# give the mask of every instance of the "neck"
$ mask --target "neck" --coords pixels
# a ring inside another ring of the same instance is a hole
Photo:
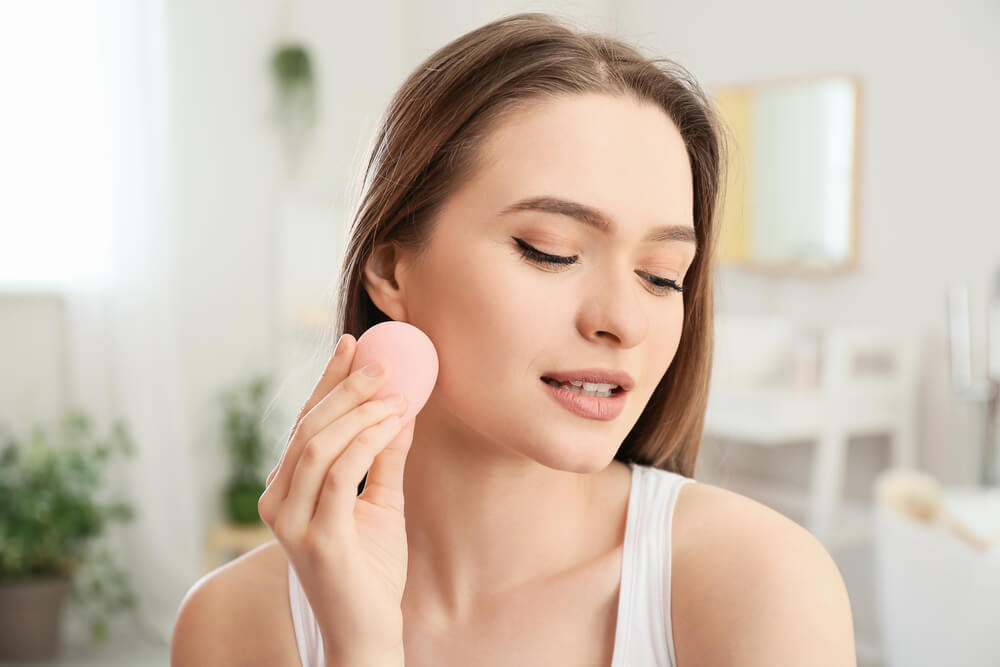
[[[452,418],[444,418],[428,404],[418,417],[403,479],[408,550],[408,572],[403,604],[425,617],[431,615],[450,620],[467,618],[479,604],[507,596],[523,586],[537,584],[579,564],[583,555],[593,548],[595,485],[597,473],[576,473],[549,467],[496,443],[487,442]]]

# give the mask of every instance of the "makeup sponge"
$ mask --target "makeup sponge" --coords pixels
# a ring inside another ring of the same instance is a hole
[[[436,350],[431,340],[422,330],[408,323],[396,321],[387,321],[376,324],[365,331],[357,341],[357,346],[351,368],[352,372],[374,361],[383,361],[390,369],[390,376],[383,386],[374,394],[373,398],[380,399],[396,394],[403,394],[408,400],[407,411],[400,417],[404,424],[413,419],[426,403],[436,382],[439,365]]]

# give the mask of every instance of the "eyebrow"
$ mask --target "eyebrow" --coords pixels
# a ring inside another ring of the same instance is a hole
[[[577,202],[548,196],[524,199],[506,207],[500,211],[500,216],[522,211],[538,211],[563,215],[583,223],[606,234],[613,233],[616,224],[607,214],[598,209]],[[643,239],[644,242],[683,242],[693,244],[697,250],[697,238],[694,228],[686,225],[671,224],[652,228]]]

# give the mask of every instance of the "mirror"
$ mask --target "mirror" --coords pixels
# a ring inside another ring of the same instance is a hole
[[[857,257],[857,170],[859,82],[851,75],[832,75],[759,84],[720,87],[709,89],[729,133],[730,153],[725,197],[722,208],[719,245],[720,261],[728,265],[792,272],[836,271],[854,267]]]

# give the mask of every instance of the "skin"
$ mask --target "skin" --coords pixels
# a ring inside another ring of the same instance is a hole
[[[622,471],[610,469],[613,457],[674,357],[680,338],[684,307],[681,293],[651,284],[649,275],[681,282],[696,253],[688,242],[640,242],[650,227],[672,223],[693,228],[692,177],[683,139],[670,119],[658,108],[621,97],[586,95],[548,101],[505,121],[490,135],[482,168],[448,202],[437,221],[429,249],[420,259],[388,244],[373,255],[365,269],[365,286],[374,303],[390,317],[417,325],[435,341],[441,363],[436,388],[417,420],[404,478],[409,564],[404,611],[447,627],[477,615],[485,603],[512,596],[519,586],[564,572],[592,554],[595,504],[605,498],[606,480]],[[619,368],[636,381],[621,415],[608,422],[573,415],[552,399],[539,379],[547,371],[589,367]],[[564,198],[599,208],[614,220],[617,227],[610,236],[563,215],[534,211],[500,214],[504,208],[524,198],[543,195]],[[535,265],[521,258],[514,236],[545,253],[579,258],[569,267]]]

